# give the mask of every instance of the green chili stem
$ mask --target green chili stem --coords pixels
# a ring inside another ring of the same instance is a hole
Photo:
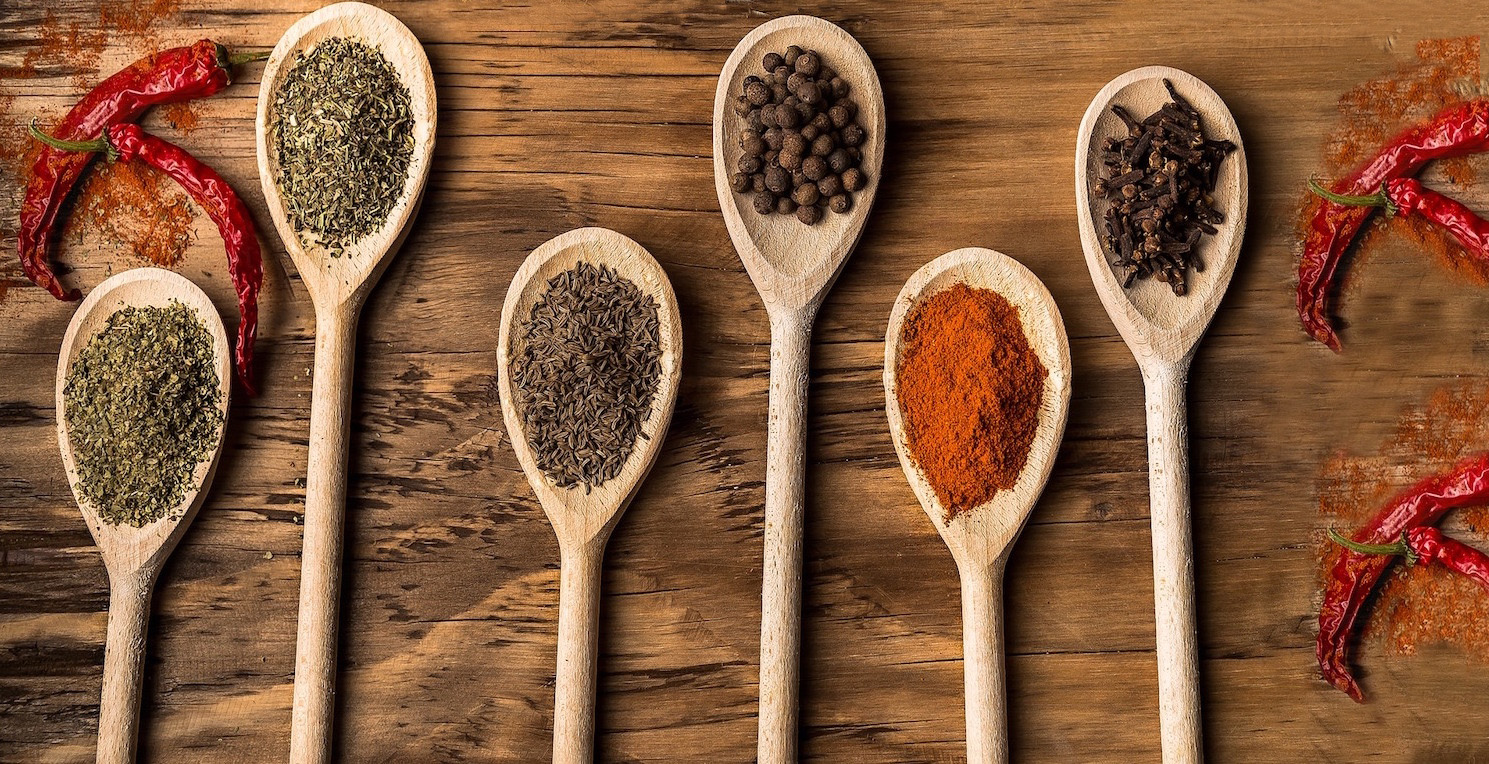
[[[1370,544],[1355,541],[1344,536],[1335,529],[1330,527],[1328,534],[1331,540],[1354,552],[1372,555],[1387,555],[1410,556],[1410,551],[1404,539],[1390,544]]]
[[[1333,192],[1325,188],[1315,179],[1310,179],[1309,184],[1310,190],[1315,194],[1331,202],[1347,206],[1376,206],[1385,208],[1388,214],[1395,214],[1395,207],[1383,189],[1379,193],[1368,195],[1344,195]]]
[[[29,132],[33,138],[51,147],[62,151],[75,152],[88,152],[113,154],[113,149],[104,136],[91,141],[74,141],[58,139],[46,134],[37,127],[36,120],[33,119],[29,127]]]
[[[266,60],[270,57],[272,51],[257,51],[253,52],[243,52],[230,54],[227,58],[230,67],[235,67],[250,62]]]

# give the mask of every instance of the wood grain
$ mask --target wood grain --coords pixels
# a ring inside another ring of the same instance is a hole
[[[965,750],[957,570],[899,470],[883,411],[883,334],[897,290],[925,261],[960,246],[989,246],[1020,259],[1050,287],[1069,330],[1075,384],[1064,445],[1045,493],[1009,560],[1005,587],[1010,750],[1021,762],[1156,761],[1159,747],[1142,377],[1092,289],[1076,230],[1071,146],[1089,98],[1119,72],[1160,61],[1196,74],[1226,99],[1246,137],[1253,217],[1233,282],[1191,370],[1188,414],[1205,746],[1210,761],[1489,761],[1489,670],[1452,649],[1395,659],[1369,644],[1358,655],[1371,703],[1359,707],[1315,677],[1317,478],[1335,452],[1373,453],[1402,413],[1451,381],[1489,377],[1489,290],[1454,279],[1402,237],[1386,236],[1352,282],[1343,356],[1304,339],[1293,311],[1294,214],[1346,89],[1409,60],[1415,40],[1489,30],[1489,9],[1424,3],[1113,4],[831,3],[810,10],[841,25],[866,47],[884,86],[889,136],[882,184],[865,235],[817,317],[811,354],[803,581],[801,756],[809,761],[934,762],[959,760]],[[622,1],[522,5],[472,1],[386,4],[426,45],[439,89],[440,133],[420,219],[362,312],[353,405],[335,746],[342,761],[543,761],[550,752],[560,551],[503,432],[494,379],[500,305],[512,273],[541,242],[580,225],[603,225],[637,239],[668,271],[684,317],[685,359],[677,409],[659,461],[610,540],[603,575],[596,755],[602,761],[751,761],[755,748],[769,321],[728,237],[712,187],[711,102],[721,64],[747,31],[797,5]],[[236,400],[212,495],[161,575],[153,607],[140,742],[142,760],[280,762],[287,757],[315,316],[281,249],[269,247],[261,335],[263,395]],[[54,443],[51,371],[72,306],[20,285],[0,299],[0,761],[85,762],[94,756],[108,587],[101,560],[73,503]],[[253,131],[257,69],[199,108],[204,126],[183,136],[154,116],[146,124],[212,163],[250,203],[266,240],[272,221],[258,194]],[[211,37],[266,48],[314,2],[189,3],[159,34],[164,44]],[[61,22],[96,23],[93,2],[0,3],[0,66],[18,66],[49,11]],[[97,81],[92,68],[66,62],[2,84],[15,114],[55,114],[75,99],[74,74]],[[210,222],[181,267],[232,321],[237,310]],[[67,282],[89,289],[134,259],[84,243],[61,246]],[[138,55],[121,39],[97,63],[112,70]],[[1462,194],[1477,210],[1489,209],[1482,183]],[[0,278],[15,284],[20,268],[4,256]]]

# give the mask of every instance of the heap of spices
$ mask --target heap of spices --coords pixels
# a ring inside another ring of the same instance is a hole
[[[735,98],[734,109],[743,122],[738,139],[743,152],[729,182],[736,193],[752,194],[754,209],[760,214],[792,214],[809,226],[821,220],[823,208],[842,215],[852,208],[853,194],[868,183],[860,164],[867,131],[857,122],[858,104],[849,96],[850,84],[822,60],[819,53],[792,45],[783,53],[765,53],[762,62],[765,77],[750,75],[744,79],[743,92]]]
[[[261,53],[230,55],[224,46],[204,39],[188,47],[170,49],[139,60],[109,78],[85,95],[53,129],[54,136],[69,141],[96,139],[108,126],[136,122],[151,106],[180,102],[212,95],[229,85],[233,66],[267,56]],[[93,157],[88,153],[74,153],[48,148],[41,151],[32,166],[20,212],[20,225],[17,236],[20,261],[28,278],[60,299],[75,300],[81,296],[79,289],[65,290],[48,265],[50,246],[64,202]]]
[[[632,451],[651,410],[661,374],[658,302],[609,267],[580,262],[573,268],[553,277],[516,336],[511,367],[523,429],[540,469],[561,489],[583,484],[586,492],[616,477]]]
[[[1189,268],[1202,272],[1205,267],[1198,250],[1202,235],[1213,235],[1224,220],[1212,197],[1224,158],[1237,148],[1230,140],[1207,140],[1201,114],[1167,79],[1163,81],[1171,101],[1141,121],[1119,105],[1112,105],[1112,112],[1127,126],[1126,138],[1107,138],[1101,149],[1102,175],[1092,189],[1097,196],[1110,200],[1104,214],[1104,241],[1110,262],[1117,268],[1124,287],[1130,287],[1139,279],[1153,277],[1168,284],[1176,296],[1186,294]]]
[[[274,148],[276,179],[291,223],[306,247],[319,245],[335,258],[362,238],[380,229],[405,189],[414,147],[411,96],[395,69],[377,48],[349,38],[329,37],[309,52],[300,51],[274,96],[269,123],[269,141]]]
[[[252,220],[247,208],[228,183],[210,167],[200,162],[179,147],[146,133],[135,123],[112,125],[102,137],[94,141],[64,141],[47,136],[32,125],[31,134],[52,150],[66,152],[106,153],[111,162],[131,162],[137,159],[174,179],[216,222],[223,241],[240,311],[236,350],[236,367],[240,381],[250,395],[254,394],[252,358],[257,326],[257,299],[263,276],[260,250]]]
[[[896,363],[896,390],[910,453],[949,514],[947,520],[990,501],[998,491],[1012,489],[1023,469],[1036,433],[1047,371],[1027,339],[1017,308],[997,292],[957,284],[916,304],[906,318],[902,337],[904,346]]]
[[[186,493],[195,487],[192,476],[199,463],[211,456],[223,420],[220,390],[210,333],[193,310],[175,301],[166,307],[124,307],[110,316],[104,329],[89,339],[67,372],[63,404],[69,442],[77,468],[79,493],[106,523],[142,527],[175,510]]]
[[[1340,554],[1329,575],[1320,609],[1316,652],[1322,677],[1357,701],[1365,698],[1350,670],[1348,659],[1355,622],[1375,586],[1392,562],[1390,557],[1362,553],[1351,548]],[[1489,503],[1489,454],[1480,454],[1464,460],[1445,472],[1430,476],[1393,498],[1366,525],[1355,532],[1351,540],[1358,544],[1375,545],[1392,543],[1412,529],[1436,524],[1450,509]]]

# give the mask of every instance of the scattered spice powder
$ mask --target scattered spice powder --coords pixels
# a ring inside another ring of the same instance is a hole
[[[1036,432],[1047,371],[1026,338],[1017,308],[997,292],[957,284],[920,302],[907,316],[902,337],[904,345],[896,364],[896,386],[909,450],[948,513],[947,521],[990,500],[1000,490],[1012,489],[1024,467]]]
[[[1462,102],[1480,94],[1480,40],[1479,36],[1420,40],[1415,47],[1415,60],[1401,64],[1395,72],[1360,84],[1339,98],[1340,122],[1325,142],[1323,162],[1317,174],[1326,178],[1341,177],[1354,169],[1404,128],[1427,119],[1449,105]],[[1423,219],[1377,215],[1366,225],[1355,248],[1357,258],[1370,250],[1388,230],[1406,236],[1416,248],[1426,250],[1449,270],[1476,283],[1489,283],[1489,267],[1467,255],[1449,233]],[[1438,161],[1432,165],[1456,186],[1472,184],[1477,172],[1469,157]],[[1309,192],[1301,202],[1296,224],[1299,242],[1303,240],[1320,200]]]
[[[1325,463],[1319,479],[1321,527],[1336,527],[1345,533],[1368,521],[1396,492],[1481,450],[1489,435],[1489,380],[1445,386],[1437,390],[1425,404],[1405,411],[1394,433],[1374,455],[1362,456],[1339,453]],[[1386,574],[1365,616],[1364,641],[1382,645],[1392,655],[1411,655],[1428,644],[1446,644],[1459,648],[1481,660],[1489,661],[1489,598],[1478,584],[1441,567],[1396,565]],[[1447,521],[1476,534],[1489,534],[1489,507],[1473,507],[1450,513]],[[1342,551],[1320,531],[1315,540],[1320,588]]]
[[[101,160],[95,162],[84,179],[62,233],[65,239],[77,241],[90,234],[100,237],[106,246],[126,249],[142,262],[163,267],[172,267],[180,261],[195,238],[194,225],[196,211],[188,198],[169,177],[141,162],[112,162]]]

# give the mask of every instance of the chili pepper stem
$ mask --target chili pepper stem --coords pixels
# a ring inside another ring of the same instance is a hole
[[[114,147],[108,142],[107,138],[102,136],[92,141],[73,141],[58,139],[51,136],[39,129],[34,118],[29,126],[29,132],[33,138],[53,148],[61,151],[103,153],[107,154],[111,161],[117,157]]]
[[[1404,537],[1396,542],[1389,544],[1370,544],[1355,541],[1341,534],[1335,529],[1331,527],[1328,531],[1329,538],[1336,543],[1356,553],[1371,555],[1393,555],[1406,557],[1408,564],[1415,564],[1415,553],[1408,545]]]
[[[256,51],[254,52],[243,52],[230,54],[227,58],[230,67],[236,67],[251,62],[267,60],[273,51]]]
[[[1395,215],[1397,211],[1395,205],[1385,192],[1384,187],[1379,193],[1368,195],[1349,195],[1339,194],[1327,189],[1315,179],[1309,179],[1309,187],[1312,192],[1328,201],[1345,206],[1374,206],[1383,207],[1388,215]]]

